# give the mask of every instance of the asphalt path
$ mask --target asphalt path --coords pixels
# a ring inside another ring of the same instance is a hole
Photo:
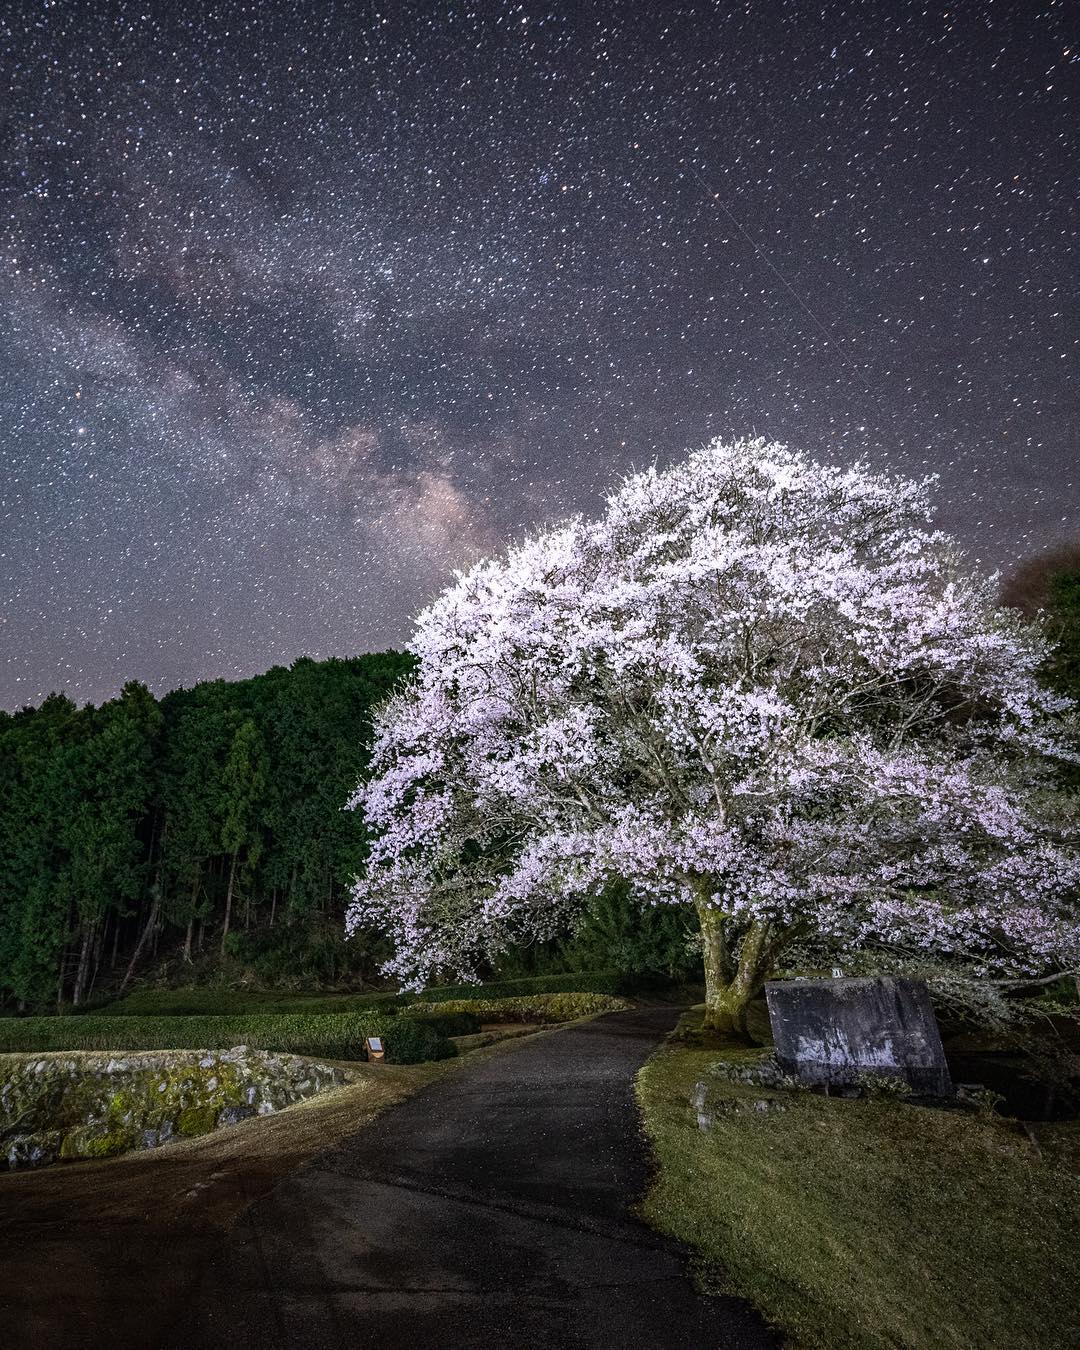
[[[624,1350],[709,1350],[780,1345],[755,1312],[739,1299],[699,1295],[689,1279],[685,1252],[652,1231],[632,1211],[647,1186],[649,1161],[633,1094],[633,1074],[676,1019],[668,1008],[615,1014],[499,1048],[403,1102],[284,1182],[245,1213],[216,1254],[174,1341],[188,1350],[367,1350],[556,1350],[612,1346]]]

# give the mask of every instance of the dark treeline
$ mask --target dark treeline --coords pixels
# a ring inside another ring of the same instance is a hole
[[[357,814],[342,809],[364,768],[372,709],[411,668],[411,657],[390,651],[346,660],[300,661],[245,681],[213,681],[155,699],[143,685],[129,682],[116,700],[79,709],[63,695],[51,695],[39,708],[0,714],[0,1002],[11,1008],[80,1005],[167,954],[192,965],[222,958],[245,961],[269,977],[294,972],[334,979],[346,964],[373,966],[374,951],[341,941],[346,887],[364,857],[364,831]]]

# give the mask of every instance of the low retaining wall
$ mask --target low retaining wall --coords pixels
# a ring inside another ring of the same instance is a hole
[[[294,1056],[238,1047],[224,1051],[162,1051],[121,1054],[105,1052],[60,1052],[32,1055],[0,1055],[0,1152],[10,1167],[37,1166],[63,1159],[106,1157],[136,1149],[153,1148],[179,1137],[194,1137],[252,1116],[269,1114],[328,1089],[356,1080],[349,1071]]]

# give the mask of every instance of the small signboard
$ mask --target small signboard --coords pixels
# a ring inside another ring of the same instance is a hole
[[[777,1058],[783,1071],[807,1086],[843,1086],[857,1084],[863,1074],[904,1079],[918,1095],[952,1097],[953,1087],[927,986],[924,982],[890,977],[875,978],[796,979],[767,982],[765,988]]]
[[[364,1045],[368,1061],[382,1061],[385,1057],[385,1051],[382,1038],[377,1036],[365,1038]]]

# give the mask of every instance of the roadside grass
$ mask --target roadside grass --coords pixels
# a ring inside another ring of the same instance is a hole
[[[66,1050],[226,1049],[242,1044],[253,1048],[344,1060],[361,1060],[365,1037],[383,1036],[388,1060],[402,1064],[439,1059],[455,1054],[455,1049],[437,1025],[403,1016],[353,1013],[313,1015],[252,1014],[244,1016],[134,1016],[115,1018],[97,1015],[0,1019],[0,1052],[24,1052]]]
[[[1080,1344],[1080,1121],[1026,1126],[1001,1117],[869,1100],[826,1098],[806,1092],[781,1093],[710,1079],[706,1070],[719,1059],[744,1057],[747,1052],[693,1043],[701,1013],[691,1013],[680,1030],[640,1071],[636,1087],[659,1168],[642,1209],[648,1221],[694,1249],[702,1282],[747,1297],[788,1334],[790,1345],[816,1350],[992,1350],[1039,1350]],[[710,1082],[709,1106],[721,1109],[711,1129],[699,1131],[690,1093],[699,1081]],[[754,1111],[754,1101],[778,1095],[786,1111]]]
[[[173,989],[139,988],[123,998],[94,1009],[94,1016],[145,1016],[279,1014],[330,1014],[376,1010],[390,1012],[420,1001],[424,1004],[524,997],[533,994],[574,993],[617,994],[626,980],[617,970],[600,971],[529,977],[480,985],[462,984],[431,987],[418,993],[378,992],[359,994],[306,994],[268,990],[236,990],[198,987]],[[66,1016],[79,1016],[74,1010]]]

